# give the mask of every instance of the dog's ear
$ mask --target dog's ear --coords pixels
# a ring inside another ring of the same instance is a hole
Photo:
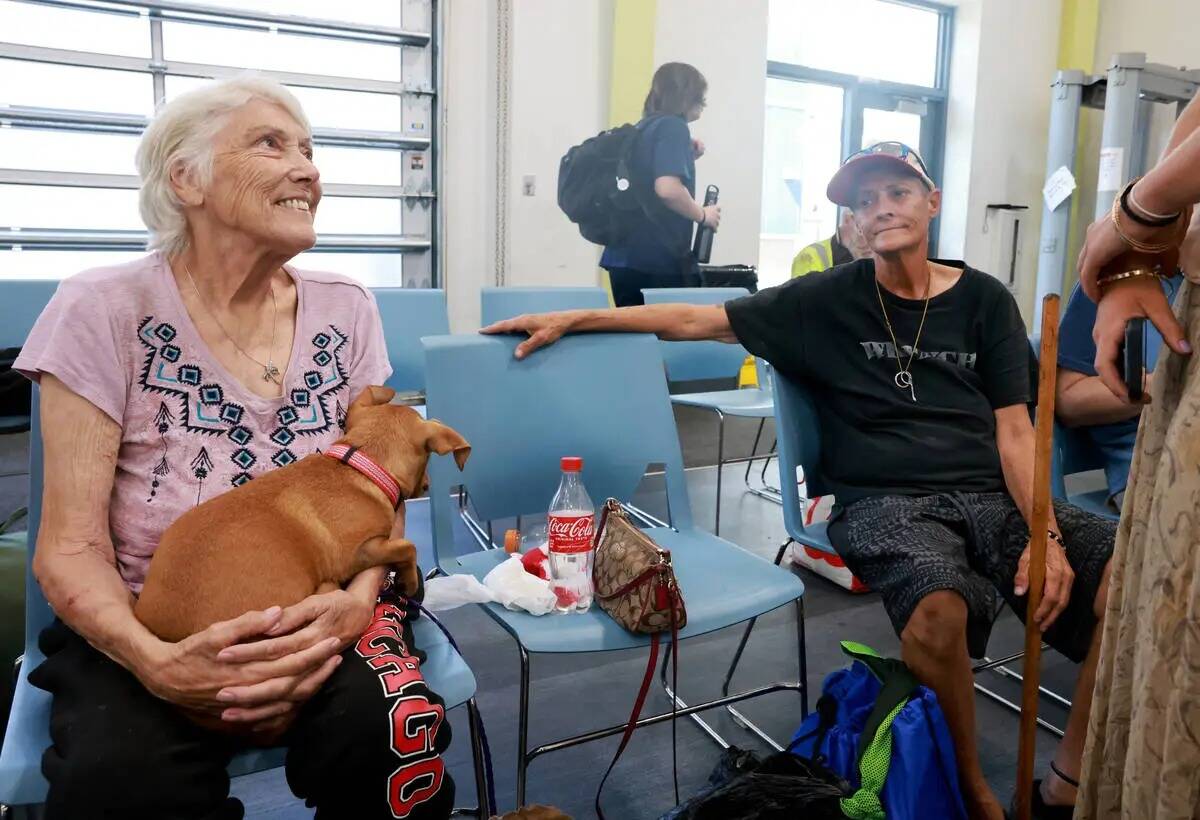
[[[456,463],[461,472],[471,452],[470,444],[456,431],[451,428],[433,420],[425,422],[428,433],[426,440],[426,448],[428,452],[444,455],[453,452]]]
[[[388,404],[393,399],[396,394],[396,390],[384,386],[372,385],[366,387],[350,405],[350,408],[374,406]]]

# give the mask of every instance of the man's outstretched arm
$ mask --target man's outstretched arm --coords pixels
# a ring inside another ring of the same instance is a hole
[[[578,310],[525,315],[493,324],[481,330],[484,334],[525,333],[530,337],[515,348],[515,356],[520,359],[540,348],[556,341],[567,333],[588,332],[629,332],[652,333],[668,341],[713,340],[729,343],[737,342],[723,305],[662,304],[599,310]]]

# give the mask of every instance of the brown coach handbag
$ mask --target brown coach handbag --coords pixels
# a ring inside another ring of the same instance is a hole
[[[678,693],[678,633],[687,623],[686,607],[673,570],[671,552],[662,548],[630,521],[620,502],[610,498],[604,505],[597,530],[593,574],[596,601],[611,618],[629,631],[651,635],[650,652],[644,678],[620,744],[597,790],[595,804],[597,816],[603,820],[604,816],[599,804],[600,792],[636,728],[657,664],[661,633],[670,632],[673,657],[673,691]],[[675,767],[675,721],[672,717],[673,770],[676,804],[680,802]],[[676,708],[676,701],[672,699],[672,713]]]

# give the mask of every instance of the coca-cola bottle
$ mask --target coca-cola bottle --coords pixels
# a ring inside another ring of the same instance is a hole
[[[565,457],[561,459],[562,479],[548,512],[548,549],[551,573],[551,585],[557,597],[557,609],[561,612],[584,611],[590,608],[593,596],[592,570],[594,531],[594,506],[580,478],[583,463],[580,457]]]

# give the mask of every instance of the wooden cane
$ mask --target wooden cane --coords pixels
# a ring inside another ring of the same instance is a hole
[[[1051,499],[1050,483],[1058,336],[1059,296],[1050,293],[1043,300],[1039,369],[1030,552],[1023,672],[1023,681],[1019,736],[1016,790],[1018,820],[1031,820],[1032,787],[1039,698],[1040,662],[1042,635],[1033,618],[1042,601]]]

